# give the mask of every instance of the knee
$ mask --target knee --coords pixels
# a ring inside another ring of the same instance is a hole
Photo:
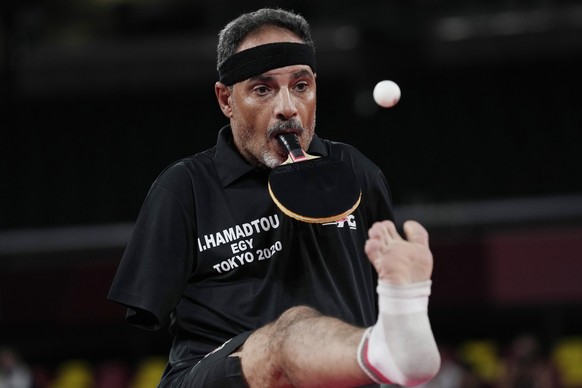
[[[301,305],[299,306],[295,306],[284,311],[273,323],[271,327],[272,329],[271,333],[274,345],[278,347],[283,347],[284,343],[288,340],[290,335],[296,331],[297,329],[302,327],[312,318],[320,317],[322,314],[313,308]]]
[[[320,316],[323,315],[313,308],[306,306],[302,305],[290,308],[283,312],[276,321],[276,324],[281,331],[296,323],[306,319]]]
[[[301,340],[297,333],[303,333],[305,324],[311,324],[308,318],[314,318],[322,315],[316,310],[307,306],[296,306],[284,311],[276,320],[254,332],[244,344],[241,357],[244,375],[250,386],[293,386],[289,380],[292,371],[297,369],[294,365],[298,358],[291,345]]]

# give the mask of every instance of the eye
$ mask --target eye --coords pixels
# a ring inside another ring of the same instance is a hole
[[[300,82],[295,85],[295,89],[300,92],[308,91],[306,90],[309,88],[309,84],[306,82]]]
[[[254,88],[253,91],[260,96],[263,96],[268,94],[270,89],[267,86],[263,85],[259,85]]]

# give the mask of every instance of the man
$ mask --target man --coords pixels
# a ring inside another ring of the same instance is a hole
[[[300,16],[283,10],[264,9],[243,15],[228,24],[220,34],[218,48],[219,81],[214,85],[219,106],[231,124],[220,131],[217,146],[171,165],[152,184],[108,297],[128,307],[127,321],[152,330],[168,323],[175,338],[161,386],[182,387],[261,387],[356,386],[374,383],[418,384],[436,375],[440,360],[427,315],[432,259],[426,231],[417,222],[404,223],[407,241],[400,237],[393,223],[388,186],[380,169],[351,146],[322,139],[315,135],[316,81],[314,51],[308,23]],[[296,133],[303,148],[310,152],[343,160],[355,169],[363,191],[361,205],[343,221],[327,224],[306,224],[284,216],[276,207],[267,193],[268,170],[282,163],[288,156],[275,137],[284,132]],[[378,294],[374,292],[378,277]]]

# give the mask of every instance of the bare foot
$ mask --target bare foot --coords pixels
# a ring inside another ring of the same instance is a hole
[[[393,221],[384,221],[373,224],[368,233],[369,238],[365,245],[365,252],[376,270],[380,279],[396,285],[403,285],[423,281],[430,279],[433,267],[433,259],[428,242],[429,238],[428,233],[422,225],[415,221],[408,221],[404,223],[404,231],[406,240],[399,235]]]

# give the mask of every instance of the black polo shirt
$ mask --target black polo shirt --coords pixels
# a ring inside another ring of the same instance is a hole
[[[228,339],[247,330],[255,329],[275,319],[285,310],[295,305],[309,305],[326,314],[360,326],[371,326],[376,319],[375,273],[363,250],[368,230],[374,221],[393,218],[388,185],[380,169],[352,146],[314,137],[309,153],[342,159],[353,167],[362,187],[361,205],[344,221],[327,224],[308,224],[293,220],[279,211],[269,196],[267,186],[268,171],[256,168],[244,160],[234,147],[230,127],[221,130],[215,147],[179,161],[166,168],[152,185],[143,205],[107,298],[128,307],[127,321],[145,328],[156,329],[168,323],[176,338],[170,358],[170,362],[196,361]]]

